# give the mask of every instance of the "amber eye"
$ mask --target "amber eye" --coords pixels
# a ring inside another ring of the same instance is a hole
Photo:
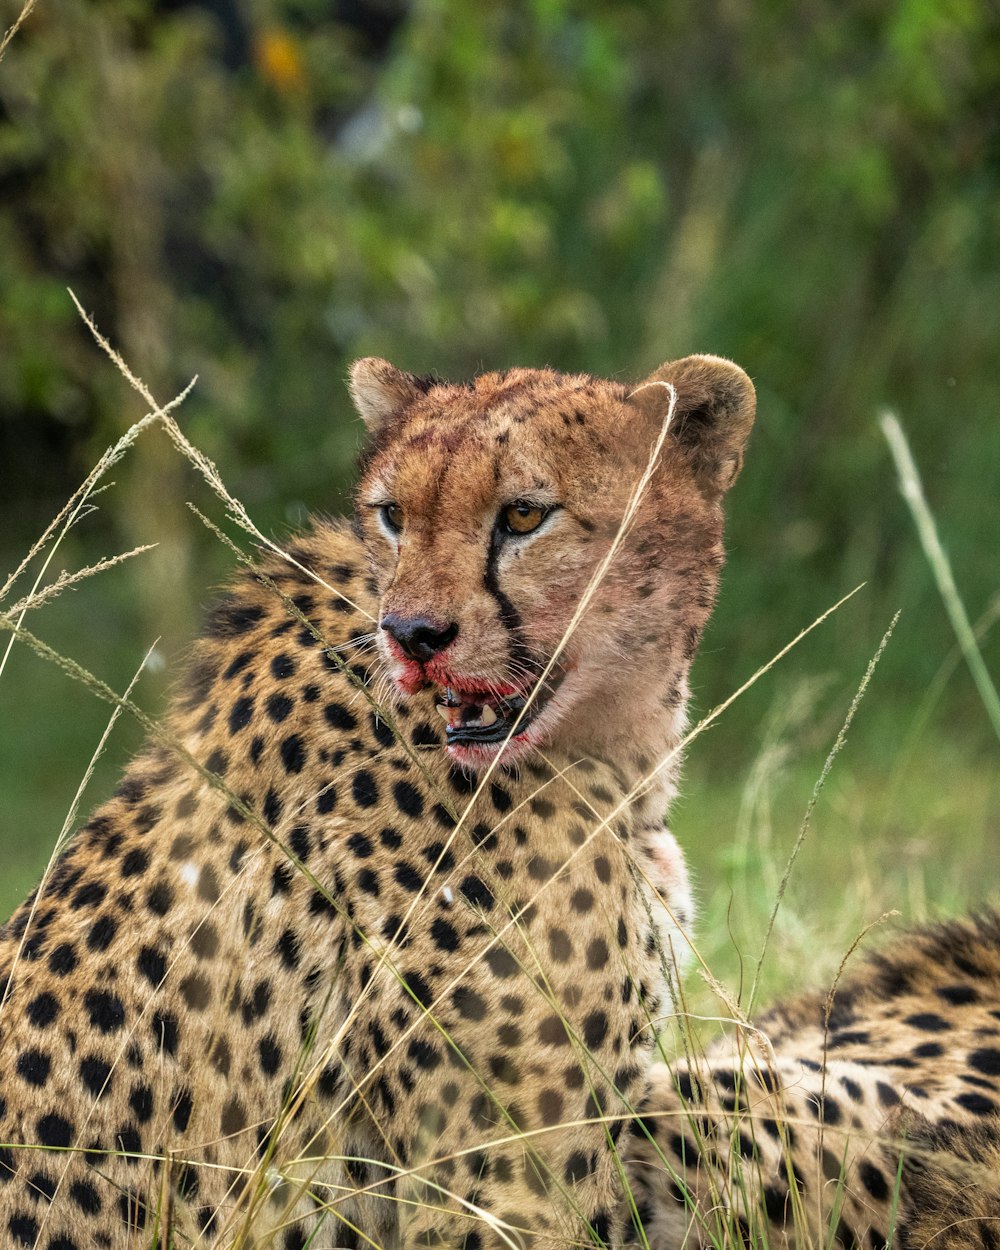
[[[503,508],[500,517],[501,528],[507,533],[513,535],[526,535],[537,529],[552,509],[525,501],[518,501]]]
[[[396,502],[390,502],[380,506],[380,511],[382,518],[389,530],[395,533],[401,532],[404,520],[402,508]]]

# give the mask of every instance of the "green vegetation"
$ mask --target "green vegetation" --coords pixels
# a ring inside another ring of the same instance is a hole
[[[722,4],[537,0],[505,5],[420,0],[400,17],[384,50],[316,0],[259,0],[243,9],[245,45],[221,55],[221,31],[203,9],[157,10],[149,0],[41,0],[0,61],[0,547],[12,568],[95,459],[144,410],[97,351],[64,290],[70,285],[162,402],[200,375],[179,419],[266,532],[285,533],[309,512],[345,508],[358,436],[341,381],[353,356],[378,352],[405,367],[455,376],[516,362],[637,376],[664,359],[703,349],[737,358],[758,382],[760,423],[730,509],[730,569],[696,675],[701,710],[716,704],[831,603],[863,580],[867,587],[727,713],[694,747],[675,827],[698,867],[719,973],[737,970],[723,882],[731,885],[738,949],[753,957],[813,783],[863,672],[895,610],[903,615],[826,790],[779,916],[772,987],[794,981],[799,957],[833,969],[855,932],[890,906],[918,916],[995,890],[996,744],[923,556],[875,418],[885,404],[900,413],[973,627],[981,616],[984,663],[995,671],[996,485],[1000,472],[994,361],[1000,336],[1000,18],[987,0]],[[48,576],[150,540],[159,548],[44,605],[31,627],[121,691],[154,638],[161,670],[142,676],[138,699],[154,711],[183,662],[185,642],[232,559],[184,508],[206,491],[158,430],[148,431],[114,473],[115,483],[63,541]],[[0,680],[2,910],[21,896],[48,855],[109,712],[85,691],[17,645]],[[84,803],[105,795],[138,733],[122,719]]]

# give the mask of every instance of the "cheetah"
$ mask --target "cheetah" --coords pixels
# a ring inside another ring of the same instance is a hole
[[[743,370],[711,356],[667,364],[640,386],[526,368],[451,385],[366,359],[352,369],[351,392],[368,429],[353,522],[318,523],[284,553],[244,573],[209,615],[182,691],[111,799],[94,813],[0,936],[0,1239],[40,1250],[141,1247],[515,1247],[621,1244],[619,1139],[640,1098],[691,898],[680,864],[669,911],[653,901],[647,880],[673,846],[663,824],[685,726],[688,672],[716,593],[722,558],[722,498],[739,471],[755,403]]]
[[[880,1250],[892,1244],[906,1250],[960,1250],[995,1246],[1000,1236],[1000,912],[985,913],[900,935],[831,996],[811,992],[778,1005],[761,1019],[675,1064],[655,1063],[643,1113],[633,1124],[625,1154],[639,1217],[651,1250],[717,1245],[834,1245],[844,1250]]]

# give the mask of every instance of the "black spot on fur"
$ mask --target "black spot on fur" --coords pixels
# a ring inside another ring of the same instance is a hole
[[[283,740],[280,747],[280,754],[283,766],[287,773],[296,774],[300,773],[305,766],[306,758],[306,750],[300,735],[293,734]]]
[[[335,808],[337,799],[337,792],[332,783],[327,783],[319,793],[316,800],[316,809],[318,814],[322,815],[330,813]]]
[[[43,1051],[35,1049],[29,1049],[21,1053],[18,1057],[16,1067],[18,1075],[26,1082],[37,1087],[43,1086],[47,1081],[51,1067],[51,1058]]]
[[[231,662],[222,675],[224,680],[230,680],[240,674],[252,661],[255,657],[254,651],[250,650],[244,650],[237,655]]]
[[[234,735],[245,729],[252,721],[255,702],[253,696],[243,696],[235,701],[230,711],[228,722],[230,734]],[[215,769],[211,771],[219,771]]]
[[[436,917],[431,926],[431,937],[438,948],[445,951],[452,951],[457,950],[460,944],[459,936],[455,927],[441,917]]]
[[[957,1096],[954,1101],[972,1114],[983,1116],[991,1115],[1000,1109],[996,1102],[982,1094],[974,1092],[966,1092]]]
[[[352,781],[352,793],[355,801],[359,807],[366,808],[374,806],[378,801],[378,788],[374,776],[365,769],[355,774]]]
[[[50,992],[42,992],[30,1001],[26,1009],[26,1014],[31,1023],[38,1028],[46,1028],[56,1017],[59,1010],[58,1000]]]
[[[955,984],[936,988],[935,993],[945,1001],[953,1005],[963,1005],[979,1001],[980,993],[970,985],[964,984]]]
[[[151,1029],[154,1041],[161,1050],[172,1055],[176,1053],[179,1039],[178,1021],[172,1013],[155,1013],[151,1022]]]
[[[950,1030],[951,1024],[936,1013],[925,1012],[916,1013],[904,1018],[903,1023],[908,1024],[919,1030],[933,1032],[940,1032]]]
[[[98,918],[88,931],[87,942],[88,949],[97,952],[106,950],[112,943],[117,932],[118,926],[116,921],[107,914]]]
[[[356,717],[345,707],[341,704],[333,702],[326,705],[324,709],[324,715],[329,725],[334,729],[348,731],[356,729],[358,723]]]
[[[1000,1050],[993,1048],[983,1048],[972,1051],[968,1056],[968,1063],[975,1070],[989,1076],[1000,1076]]]
[[[470,874],[464,878],[460,884],[459,889],[464,898],[473,906],[487,911],[493,906],[494,898],[490,889],[478,876]]]
[[[282,1052],[273,1034],[269,1034],[261,1039],[258,1045],[258,1050],[261,1069],[265,1075],[272,1076],[279,1070],[282,1059]]]
[[[393,731],[385,720],[372,712],[369,718],[372,734],[381,747],[388,749],[393,746],[396,740]]]
[[[10,1216],[8,1223],[8,1228],[18,1245],[29,1247],[36,1247],[39,1231],[38,1222],[28,1215],[21,1212]]]
[[[123,856],[121,864],[121,873],[123,877],[127,877],[139,875],[146,871],[149,863],[149,854],[144,848],[134,848]]]
[[[270,720],[277,724],[282,723],[290,714],[295,706],[293,700],[282,694],[273,694],[266,700],[266,711]]]
[[[404,982],[415,999],[424,1007],[430,1007],[433,997],[428,984],[424,977],[415,971],[408,971],[404,977]]]
[[[224,599],[213,608],[209,615],[206,626],[206,633],[209,637],[220,638],[231,638],[246,633],[264,617],[264,609],[255,605],[241,604],[231,599]]]
[[[583,1039],[589,1050],[593,1051],[603,1044],[608,1032],[608,1022],[606,1014],[602,1011],[596,1011],[586,1017],[583,1028]]]
[[[106,1034],[118,1031],[123,1027],[125,1019],[125,1009],[121,999],[113,993],[91,989],[86,992],[83,999],[91,1024],[101,1032]]]
[[[843,1076],[840,1079],[841,1085],[852,1101],[859,1104],[863,1102],[863,1092],[861,1086],[849,1077]]]
[[[86,1215],[95,1215],[100,1212],[102,1204],[96,1187],[88,1181],[76,1180],[69,1185],[69,1193],[71,1201]]]
[[[101,883],[96,881],[86,883],[78,889],[70,904],[72,909],[78,909],[99,905],[104,899],[107,892],[107,887]]]
[[[889,1188],[885,1178],[879,1170],[869,1161],[862,1159],[858,1165],[858,1175],[863,1185],[874,1200],[882,1202],[889,1197]]]
[[[347,840],[346,844],[349,851],[358,858],[367,858],[371,856],[373,852],[373,847],[369,838],[363,833],[359,831],[350,836]]]
[[[74,1126],[70,1121],[55,1113],[49,1113],[39,1118],[36,1125],[37,1136],[39,1144],[56,1149],[64,1149],[71,1145],[75,1134]]]
[[[273,788],[269,788],[263,806],[263,816],[266,823],[272,828],[280,821],[284,806],[282,798]]]
[[[129,1105],[139,1123],[145,1123],[152,1117],[154,1106],[154,1099],[152,1090],[149,1085],[142,1083],[132,1089],[129,1099]]]
[[[422,795],[416,787],[405,781],[398,781],[393,788],[393,793],[397,806],[407,815],[415,819],[420,818],[423,814],[424,807]]]
[[[441,1064],[441,1055],[438,1049],[430,1044],[420,1039],[415,1039],[410,1042],[408,1049],[408,1054],[418,1067],[427,1070],[432,1070]]]
[[[167,966],[165,957],[152,946],[143,946],[137,956],[136,965],[139,972],[152,986],[158,987],[166,975]]]
[[[77,964],[77,957],[74,947],[68,943],[62,943],[49,954],[48,965],[53,973],[60,976],[65,976],[72,972]]]
[[[175,1096],[173,1112],[173,1122],[179,1132],[184,1132],[187,1128],[193,1108],[193,1102],[191,1094],[187,1089],[183,1089]]]
[[[228,758],[223,751],[216,749],[211,752],[205,761],[205,766],[208,771],[224,778],[228,768]]]
[[[295,674],[296,668],[295,662],[289,655],[282,653],[272,658],[270,666],[271,672],[274,677],[279,680],[283,680],[289,678]]]

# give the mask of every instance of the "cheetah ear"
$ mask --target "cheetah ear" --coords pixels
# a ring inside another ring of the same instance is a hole
[[[660,422],[669,405],[669,393],[662,383],[671,383],[678,394],[669,433],[687,453],[699,484],[706,493],[722,495],[735,481],[742,466],[744,448],[754,421],[756,402],[754,386],[746,373],[730,360],[710,355],[695,355],[662,365],[632,392],[629,401]]]
[[[355,407],[371,433],[376,433],[408,408],[417,399],[428,392],[436,381],[432,378],[422,378],[398,369],[386,360],[379,358],[363,358],[354,362],[350,369],[349,388]]]

